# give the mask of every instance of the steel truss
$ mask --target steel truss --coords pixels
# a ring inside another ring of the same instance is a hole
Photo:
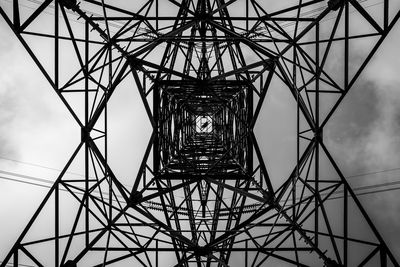
[[[1,266],[25,264],[37,266],[100,266],[112,264],[143,266],[167,266],[172,259],[174,266],[264,266],[268,264],[306,266],[400,266],[397,262],[360,203],[323,141],[323,129],[398,19],[400,12],[393,12],[393,1],[385,0],[371,11],[361,0],[307,0],[273,5],[267,1],[256,0],[108,1],[44,0],[35,2],[29,15],[23,10],[29,1],[12,0],[9,6],[2,4],[0,12],[75,120],[81,131],[81,140],[65,167],[3,262]],[[133,79],[152,127],[152,133],[136,177],[132,177],[130,186],[124,185],[108,164],[107,107],[114,94],[128,78]],[[279,80],[282,88],[291,92],[297,109],[297,162],[290,175],[277,185],[270,177],[254,129],[273,79]],[[50,68],[29,45],[32,38],[47,41],[54,49],[47,54],[52,60]],[[365,51],[358,65],[352,62],[357,40],[368,40],[373,46]],[[76,161],[84,162],[84,179],[70,178],[65,174]],[[38,235],[33,229],[44,213],[51,228]],[[351,27],[354,16],[362,21],[368,30]],[[336,172],[332,179],[326,179],[324,167],[328,165]],[[76,98],[85,101],[82,108],[74,104]],[[44,21],[51,22],[46,26],[37,27]],[[64,203],[75,203],[67,210]],[[68,65],[72,57],[76,65]]]

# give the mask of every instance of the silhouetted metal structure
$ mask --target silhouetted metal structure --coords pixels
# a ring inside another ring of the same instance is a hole
[[[3,3],[0,12],[72,115],[81,131],[81,140],[70,159],[1,266],[24,264],[38,266],[100,266],[114,264],[141,266],[277,266],[399,266],[324,144],[322,130],[400,16],[394,2],[386,0],[372,6],[365,1],[337,0],[262,1],[258,0],[165,0],[128,1],[72,0],[12,0],[7,4]],[[107,137],[107,106],[114,93],[129,78],[133,80],[146,110],[152,129],[152,134],[136,177],[131,177],[129,186],[124,185],[108,164]],[[273,79],[279,82],[274,84],[290,91],[297,107],[297,163],[288,177],[274,182],[268,174],[268,164],[257,141],[255,126]],[[84,164],[85,178],[66,177],[66,172],[77,161]],[[41,59],[29,43],[35,38],[48,45],[45,58]],[[47,230],[36,230],[42,217],[46,219]],[[367,40],[371,47],[360,49],[357,45],[359,40]],[[331,169],[332,179],[326,179],[327,168]],[[73,101],[82,101],[82,106],[75,105]]]

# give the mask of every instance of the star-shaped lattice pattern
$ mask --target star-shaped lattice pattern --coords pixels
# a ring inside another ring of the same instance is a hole
[[[102,266],[106,264],[135,264],[141,266],[261,266],[268,264],[307,266],[350,266],[363,265],[399,266],[358,200],[324,143],[324,128],[375,52],[399,17],[395,1],[385,1],[373,9],[362,1],[348,0],[280,2],[248,0],[228,1],[219,0],[201,1],[120,1],[116,2],[63,0],[26,1],[14,0],[8,5],[2,4],[0,12],[79,125],[81,140],[75,151],[30,222],[1,265],[14,261],[16,267],[20,262],[38,266]],[[125,184],[109,163],[107,122],[110,102],[127,80],[140,97],[152,131],[140,167]],[[260,117],[270,89],[277,86],[291,93],[297,112],[296,161],[288,177],[280,177],[278,182],[269,176],[268,163],[258,142],[257,127],[267,127]],[[32,38],[44,39],[52,45],[44,59],[32,44]],[[71,179],[65,172],[78,161],[83,165],[85,179]],[[50,221],[54,229],[37,237],[33,229],[45,220]],[[332,179],[324,179],[325,167],[331,169]],[[366,41],[370,46],[362,51],[356,47]],[[31,6],[29,12],[23,8],[27,3]]]

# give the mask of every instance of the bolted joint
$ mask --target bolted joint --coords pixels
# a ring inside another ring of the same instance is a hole
[[[262,192],[263,197],[266,201],[264,202],[268,203],[272,202],[273,198],[272,196],[268,191],[262,190],[261,194]]]
[[[73,9],[78,6],[77,4],[77,0],[60,0],[59,3],[66,8],[71,10],[72,9]]]
[[[90,132],[87,128],[86,130],[86,127],[82,127],[81,130],[81,141],[83,142],[87,142],[90,138]]]
[[[344,3],[346,1],[342,0],[328,0],[328,5],[329,9],[333,11],[337,11]]]
[[[77,266],[76,262],[72,260],[69,260],[65,262],[61,267],[77,267]]]
[[[207,247],[197,247],[193,248],[194,255],[197,256],[203,256],[203,257],[207,256],[211,254],[211,248]]]
[[[273,71],[278,61],[278,58],[272,58],[265,60],[265,64],[266,64],[268,70]]]
[[[141,203],[142,197],[143,199],[143,194],[139,191],[134,191],[136,192],[132,192],[129,199],[129,206],[133,207],[134,206],[138,204],[140,201]]]
[[[323,133],[322,128],[317,128],[316,130],[315,128],[314,135],[314,136],[318,142],[322,142],[323,140]]]
[[[324,264],[325,267],[342,267],[342,265],[338,264],[336,261],[329,258],[328,257]]]

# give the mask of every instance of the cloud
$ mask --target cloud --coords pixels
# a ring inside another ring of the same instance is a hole
[[[400,143],[400,137],[398,134],[400,127],[400,109],[398,104],[400,100],[400,93],[396,89],[396,85],[380,87],[375,81],[365,81],[355,88],[348,96],[327,128],[326,135],[326,140],[334,153],[343,159],[344,169],[347,173],[351,174],[386,168],[392,168],[399,165]]]
[[[400,39],[397,27],[384,43],[346,97],[328,124],[325,130],[325,143],[346,176],[396,168],[400,166],[400,82],[398,71],[400,60],[396,55]],[[384,193],[377,193],[360,197],[359,198],[378,229],[397,258],[400,256],[399,240],[395,233],[399,231],[398,216],[400,207],[397,195],[399,191],[391,191]],[[398,180],[397,172],[392,172],[373,175],[361,176],[356,179],[348,179],[353,188],[365,185],[373,185],[389,181]]]
[[[15,105],[14,105],[16,101],[15,96],[9,88],[11,87],[2,86],[0,90],[0,132],[2,133],[0,136],[0,155],[10,155],[15,156],[17,152],[16,151],[15,147],[10,140],[9,136],[10,132],[7,129],[15,118]]]

